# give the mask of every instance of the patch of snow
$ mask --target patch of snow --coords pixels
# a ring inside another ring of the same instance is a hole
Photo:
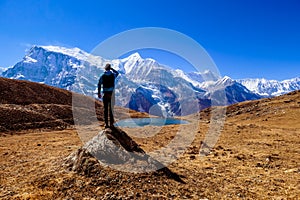
[[[36,63],[37,61],[37,60],[32,58],[29,56],[25,56],[24,58],[24,62],[27,63]]]

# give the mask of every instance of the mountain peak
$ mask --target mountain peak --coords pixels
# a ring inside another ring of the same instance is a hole
[[[121,60],[122,63],[126,63],[124,65],[124,70],[125,68],[126,73],[130,73],[132,71],[138,66],[139,66],[139,63],[143,61],[143,59],[138,52],[136,52],[127,57],[122,59]]]
[[[28,51],[26,56],[29,57],[33,58],[34,59],[39,56],[44,56],[45,52],[47,52],[55,54],[60,54],[78,59],[79,60],[90,63],[96,66],[102,66],[103,64],[104,59],[102,57],[88,53],[76,47],[70,48],[58,46],[51,46],[53,45],[45,46],[39,45],[35,45]],[[31,61],[30,58],[29,59],[25,57],[24,59],[30,61]]]
[[[225,76],[217,82],[221,83],[219,84],[226,85],[230,85],[234,83],[234,80],[232,79],[228,76]]]
[[[64,54],[72,56],[80,54],[89,54],[76,47],[72,48],[68,48],[59,46],[39,46],[39,47],[51,52],[61,53]]]
[[[142,59],[141,55],[137,52],[136,52],[132,54],[127,58],[131,60],[131,59],[134,60],[138,60]]]

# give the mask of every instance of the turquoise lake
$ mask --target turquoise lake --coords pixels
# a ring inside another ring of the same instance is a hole
[[[130,128],[148,126],[162,126],[176,124],[188,124],[188,122],[184,120],[177,119],[171,118],[129,118],[131,119],[126,119],[118,121],[115,125],[119,127],[128,127]]]

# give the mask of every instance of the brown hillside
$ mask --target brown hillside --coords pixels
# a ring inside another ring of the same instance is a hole
[[[1,96],[0,103],[3,104],[30,105],[28,104],[51,104],[68,105],[72,105],[72,93],[68,91],[56,88],[42,84],[26,81],[9,79],[5,78],[0,78],[0,92]]]
[[[74,124],[72,109],[72,95],[76,95],[77,105],[84,113],[87,107],[93,99],[82,95],[72,93],[65,90],[33,82],[8,79],[4,78],[0,78],[0,92],[1,96],[0,103],[0,131],[20,131],[30,129],[41,129],[45,128],[50,129],[63,129]],[[95,104],[99,118],[97,119],[102,120],[102,104],[96,100]]]
[[[227,107],[227,117],[233,121],[237,123],[252,123],[258,125],[264,126],[265,125],[282,128],[294,128],[299,130],[300,128],[299,118],[300,114],[300,91],[295,91],[284,95],[272,98],[268,98],[259,100],[244,102],[233,105]]]

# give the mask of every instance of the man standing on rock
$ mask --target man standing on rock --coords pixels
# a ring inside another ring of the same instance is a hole
[[[104,112],[105,124],[105,128],[113,127],[114,121],[113,113],[114,101],[114,95],[115,81],[116,77],[120,74],[117,71],[112,68],[111,69],[111,64],[107,63],[105,67],[105,71],[101,77],[100,78],[98,84],[98,97],[100,98],[102,97],[101,92],[101,87],[103,84],[103,91],[104,95],[103,96]],[[110,124],[108,124],[108,112],[110,116]]]

